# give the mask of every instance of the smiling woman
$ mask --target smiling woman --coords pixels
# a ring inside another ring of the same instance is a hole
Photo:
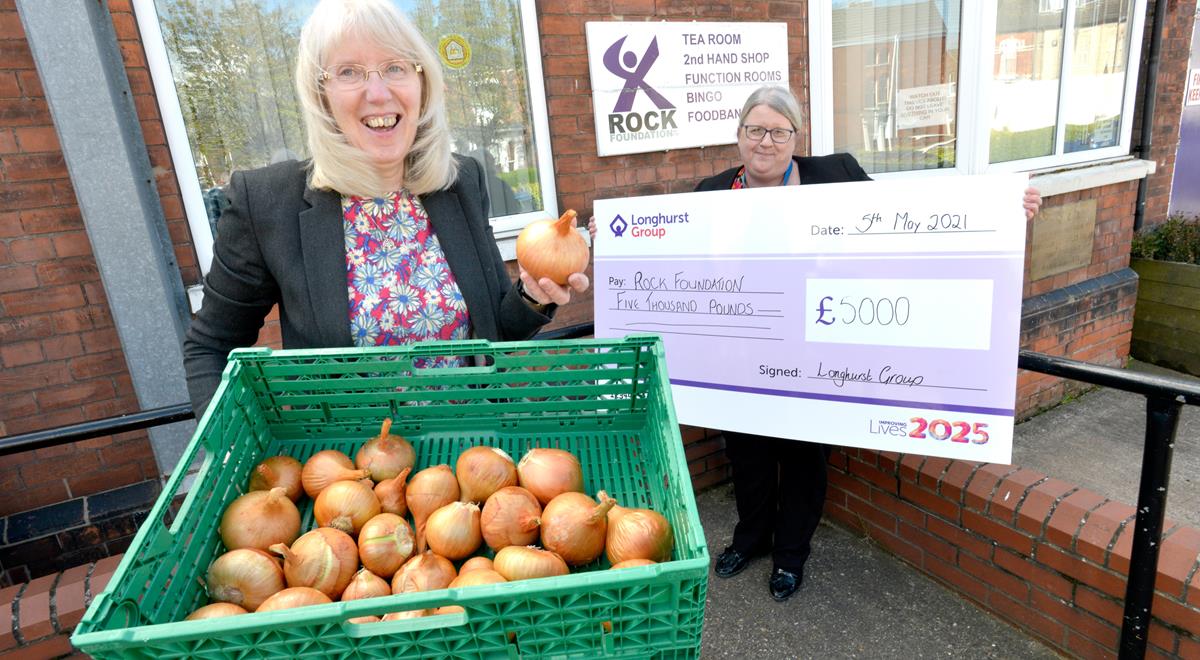
[[[230,350],[253,343],[267,313],[278,304],[284,348],[391,345],[478,337],[496,341],[528,338],[552,318],[554,308],[590,286],[586,275],[573,272],[561,286],[545,276],[537,280],[519,267],[520,284],[513,288],[488,222],[489,190],[478,161],[453,154],[445,107],[443,73],[437,56],[407,18],[389,0],[322,0],[300,33],[295,80],[311,161],[290,161],[231,175],[229,204],[220,217],[212,267],[205,282],[204,303],[192,322],[183,347],[193,409],[201,415],[215,390]],[[418,368],[459,365],[459,358],[437,357],[413,361]]]

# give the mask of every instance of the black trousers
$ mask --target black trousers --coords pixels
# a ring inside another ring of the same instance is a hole
[[[738,520],[734,531],[732,548],[748,556],[771,552],[776,567],[801,575],[805,563],[811,552],[811,540],[821,518],[827,485],[827,462],[831,449],[829,445],[725,431],[726,453],[732,464]]]

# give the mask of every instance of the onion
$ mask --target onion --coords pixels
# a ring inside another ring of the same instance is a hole
[[[571,567],[590,563],[604,552],[607,527],[607,513],[616,502],[601,491],[602,502],[598,505],[592,498],[583,493],[565,492],[556,497],[544,508],[541,518],[541,542],[546,549],[558,553]]]
[[[226,548],[230,550],[241,548],[254,548],[265,550],[278,543],[289,544],[296,540],[300,530],[300,513],[296,506],[288,497],[284,488],[276,487],[269,491],[252,491],[236,498],[224,511],[219,527],[219,534]]]
[[[210,598],[215,601],[231,603],[240,606],[249,611],[254,611],[270,596],[286,587],[283,571],[275,557],[259,549],[239,548],[228,552],[216,558],[209,567],[204,583]]]
[[[297,503],[303,493],[301,478],[302,465],[297,459],[283,455],[276,455],[268,458],[258,464],[252,471],[248,486],[248,491],[270,490],[274,487],[283,487],[292,501]]]
[[[352,461],[342,452],[330,449],[319,451],[308,459],[304,464],[301,475],[302,484],[305,491],[310,497],[315,498],[323,490],[332,483],[342,480],[357,480],[371,476],[369,470],[355,469]]]
[[[418,610],[409,610],[405,611],[388,613],[382,616],[380,621],[391,621],[415,618],[419,618],[424,616],[428,616],[431,610],[423,609]]]
[[[628,568],[640,566],[651,565],[658,563],[652,560],[638,558],[640,559],[627,559],[611,566],[609,570]]]
[[[496,572],[510,581],[545,577],[568,575],[569,569],[563,558],[554,552],[531,546],[508,546],[497,552],[493,560]]]
[[[466,611],[462,606],[454,605],[448,605],[436,608],[431,613],[432,616],[462,612]]]
[[[284,574],[289,587],[313,587],[332,599],[339,596],[349,583],[358,568],[358,554],[354,540],[347,534],[335,529],[322,527],[311,531],[300,537],[290,548],[282,544],[272,545],[271,550],[284,556]]]
[[[356,624],[376,623],[382,620],[379,616],[371,615],[366,615],[364,616],[355,617],[347,619],[347,623]]]
[[[536,497],[526,489],[515,486],[509,486],[498,490],[487,499],[482,510],[480,522],[482,537],[493,551],[511,545],[530,545],[538,539],[542,508]]]
[[[369,520],[380,513],[380,504],[371,487],[360,481],[336,481],[320,492],[313,506],[314,518],[319,526],[337,529],[351,535],[357,535],[362,526]]]
[[[482,504],[493,493],[501,488],[517,485],[517,472],[513,459],[501,449],[487,446],[474,446],[461,453],[456,463],[455,472],[460,488],[460,500],[464,502],[474,502]]]
[[[446,588],[457,575],[452,563],[446,558],[431,552],[425,552],[414,557],[404,564],[392,578],[392,593],[397,594],[421,591],[430,591]]]
[[[664,516],[650,509],[627,508],[614,505],[608,512],[608,528],[605,545],[606,556],[611,564],[616,565],[632,559],[645,559],[657,562],[665,562],[670,560],[674,541],[670,523]],[[604,491],[600,491],[597,496],[602,500],[609,498]]]
[[[451,588],[472,586],[507,582],[507,579],[499,573],[491,569],[477,569],[472,571],[462,572],[448,585]]]
[[[411,469],[415,464],[415,452],[411,444],[401,436],[390,434],[392,421],[390,418],[383,421],[379,435],[368,440],[355,455],[355,467],[369,470],[371,478],[377,482],[393,478],[406,468]]]
[[[425,538],[426,521],[430,514],[443,506],[459,499],[460,489],[456,478],[448,465],[443,464],[429,467],[418,472],[410,479],[406,491],[406,502],[413,516],[418,552],[424,552],[426,547]]]
[[[395,477],[382,481],[375,485],[374,491],[379,501],[383,512],[395,514],[402,517],[406,516],[408,512],[406,497],[406,486],[407,478],[412,468],[405,468]]]
[[[583,480],[580,462],[573,454],[564,450],[551,448],[533,448],[523,456],[517,467],[520,486],[530,491],[543,507],[556,496],[564,492],[583,492]]]
[[[234,604],[226,602],[218,602],[201,607],[195,610],[184,619],[189,621],[205,619],[218,618],[249,613],[246,609]]]
[[[479,547],[482,541],[480,526],[480,510],[478,505],[472,502],[459,502],[455,501],[440,508],[428,516],[426,528],[426,540],[430,549],[435,553],[454,561],[463,559],[473,554]]]
[[[270,597],[258,608],[257,612],[263,612],[330,603],[332,601],[328,595],[314,588],[300,586],[287,588]]]
[[[590,250],[582,237],[575,229],[576,211],[568,209],[558,220],[546,219],[532,222],[521,231],[516,242],[516,254],[519,265],[538,281],[545,276],[560,285],[566,285],[570,274],[585,271],[589,260]]]
[[[340,601],[345,601],[385,596],[391,595],[391,589],[388,581],[364,568],[356,573],[341,594]]]
[[[390,579],[394,574],[413,554],[415,542],[412,530],[407,521],[397,515],[389,513],[381,513],[370,519],[361,529],[358,536],[359,557],[364,567],[384,579]]]
[[[460,576],[465,573],[477,570],[493,570],[493,562],[490,558],[482,556],[477,556],[469,559],[460,566],[458,573]]]

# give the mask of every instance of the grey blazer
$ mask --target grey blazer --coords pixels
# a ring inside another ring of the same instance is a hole
[[[212,266],[204,282],[204,302],[186,334],[183,349],[190,398],[197,417],[202,415],[220,380],[230,350],[254,344],[270,308],[278,303],[283,348],[352,347],[341,200],[339,193],[307,187],[306,163],[290,161],[250,171],[233,173],[227,192],[230,204],[218,221]],[[488,220],[488,195],[483,172],[476,161],[456,155],[460,170],[456,181],[449,189],[420,196],[433,228],[466,303],[474,337],[498,341],[526,339],[551,319],[526,304],[510,281]]]

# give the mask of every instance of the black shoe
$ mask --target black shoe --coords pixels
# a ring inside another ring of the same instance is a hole
[[[769,586],[772,598],[777,601],[784,601],[791,597],[798,589],[802,582],[802,576],[776,567],[773,572],[769,581]]]
[[[751,558],[747,555],[741,553],[732,547],[727,547],[719,556],[715,563],[714,570],[717,576],[724,578],[732,577],[743,571],[750,562]]]

